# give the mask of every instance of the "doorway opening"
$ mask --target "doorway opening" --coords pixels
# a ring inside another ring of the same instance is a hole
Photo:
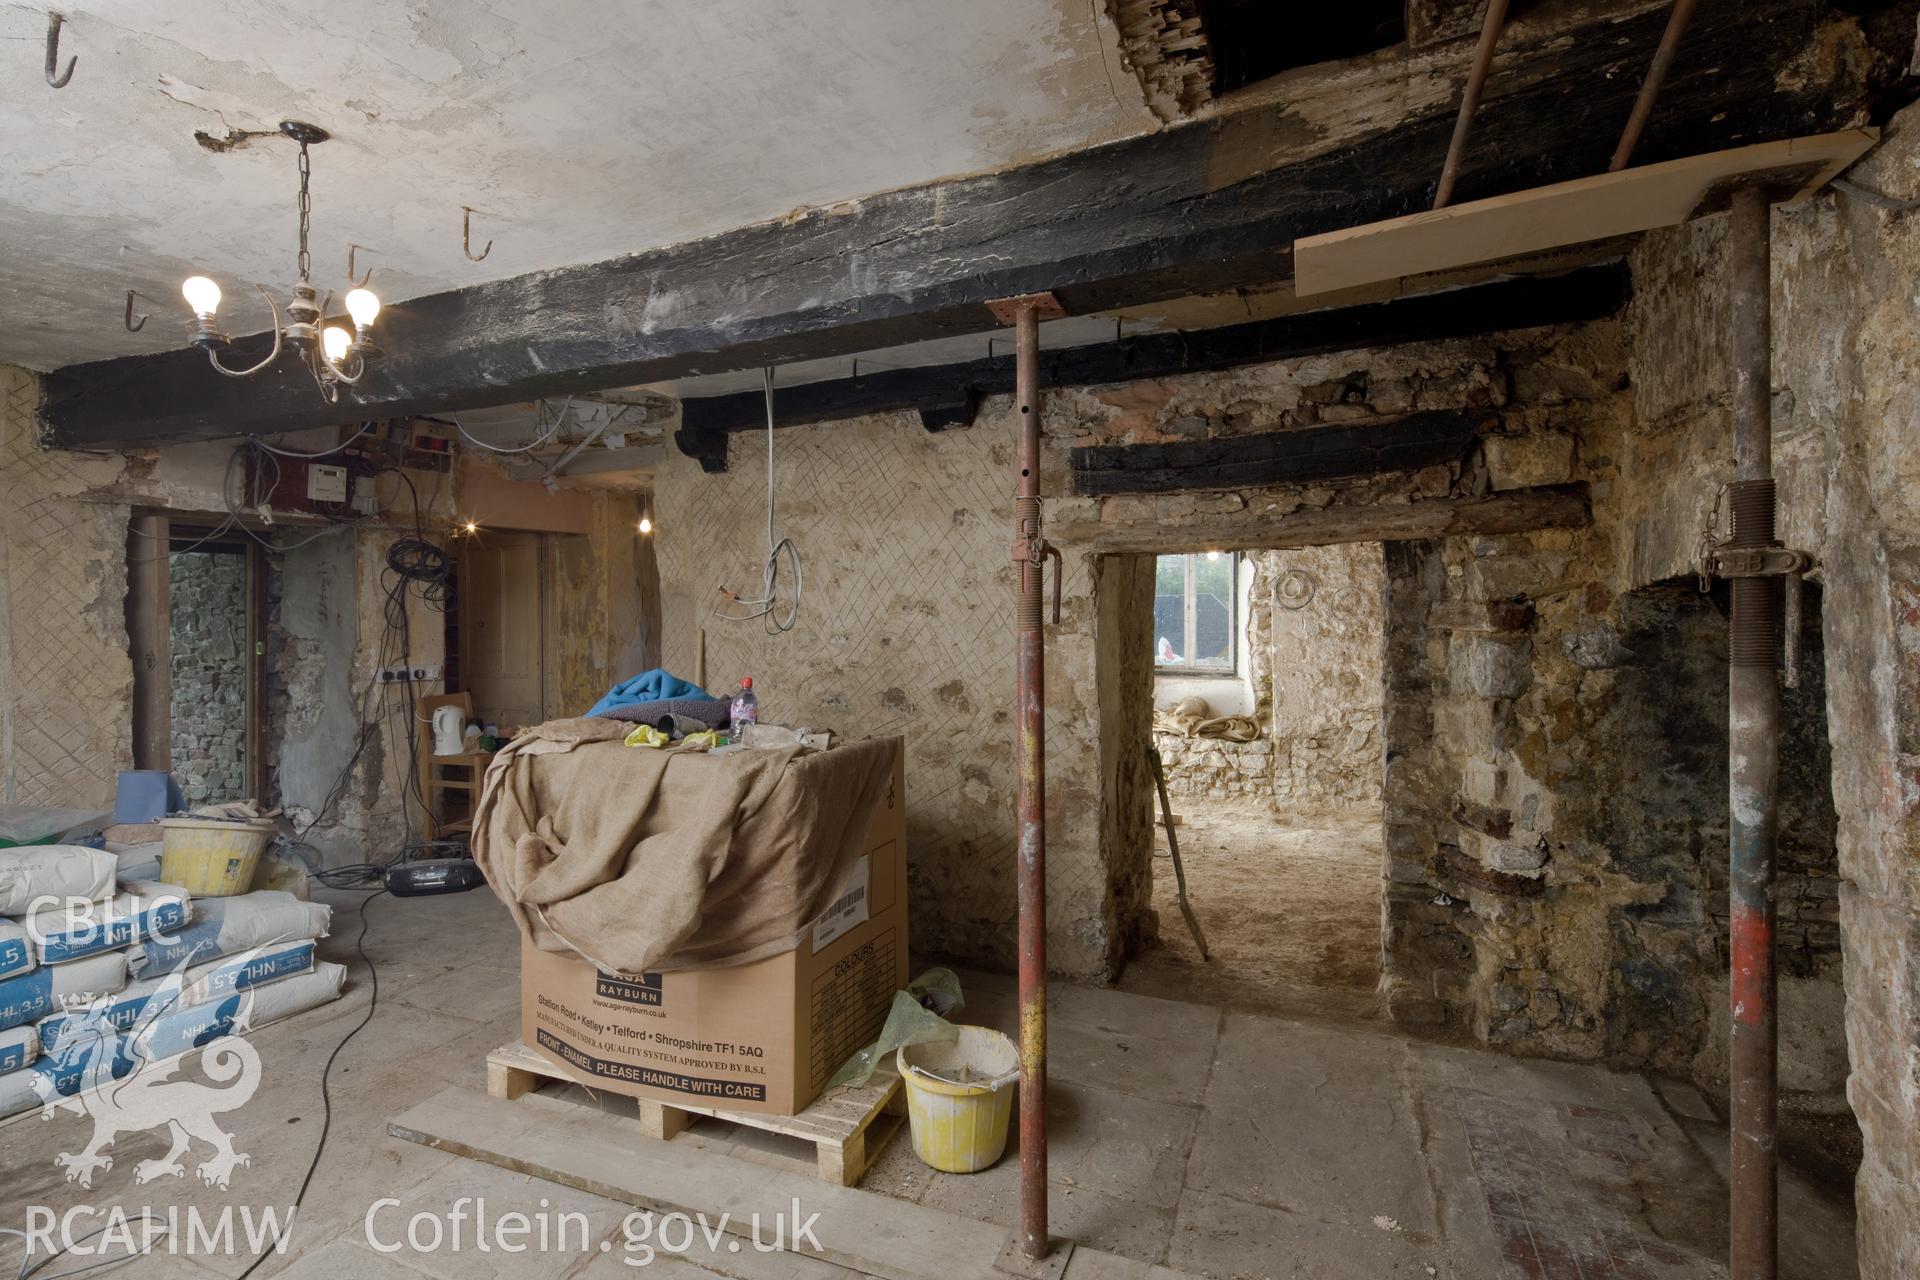
[[[154,516],[135,520],[129,547],[128,619],[135,669],[136,765],[171,772],[188,807],[264,797],[263,699],[267,610],[266,560],[253,540]]]
[[[1157,943],[1132,961],[1120,985],[1128,989],[1249,1009],[1361,1019],[1376,1018],[1381,974],[1384,562],[1378,543],[1304,549],[1166,554],[1153,558],[1151,744],[1161,759],[1191,906],[1209,944],[1206,961],[1183,918],[1164,814],[1154,805],[1153,907],[1158,920]]]

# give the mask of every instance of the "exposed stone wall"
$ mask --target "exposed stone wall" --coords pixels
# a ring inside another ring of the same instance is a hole
[[[169,553],[169,615],[171,662],[170,746],[173,771],[190,805],[247,798],[248,566],[245,554],[197,550]]]
[[[1273,801],[1285,812],[1305,812],[1320,809],[1378,809],[1382,796],[1383,744],[1380,732],[1384,641],[1384,561],[1378,544],[1351,544],[1261,554],[1254,584],[1255,616],[1262,622],[1264,671],[1256,671],[1256,695],[1269,704],[1268,728],[1273,746]]]
[[[1248,651],[1247,673],[1262,737],[1250,743],[1155,732],[1171,794],[1202,799],[1232,799],[1271,803],[1290,813],[1373,808],[1380,804],[1383,748],[1379,730],[1382,681],[1384,578],[1380,548],[1374,543],[1248,553],[1252,576],[1242,640]],[[1157,700],[1165,707],[1177,698],[1165,692]]]
[[[1865,1151],[1856,1182],[1862,1276],[1872,1280],[1920,1274],[1920,875],[1920,521],[1920,382],[1912,374],[1920,353],[1913,301],[1920,292],[1920,221],[1833,192],[1773,216],[1773,405],[1781,538],[1819,557],[1833,797],[1838,823],[1839,919],[1844,966],[1848,1098],[1860,1125]],[[1623,465],[1640,483],[1622,493],[1618,530],[1625,587],[1688,571],[1712,499],[1730,471],[1724,218],[1649,237],[1635,257],[1634,387],[1640,430]],[[1920,109],[1896,116],[1877,151],[1850,175],[1855,182],[1905,199],[1920,195]],[[1833,993],[1799,990],[1789,967],[1782,1015],[1794,1019],[1796,994],[1819,1001],[1822,1017],[1832,1017]]]
[[[1245,743],[1216,738],[1194,737],[1154,730],[1152,737],[1165,769],[1170,797],[1262,803],[1269,801],[1274,787],[1274,742],[1268,737]]]
[[[1089,599],[1101,532],[1122,525],[1166,536],[1165,550],[1183,550],[1180,527],[1195,520],[1241,515],[1251,523],[1303,509],[1390,503],[1605,475],[1630,404],[1623,390],[1625,349],[1619,324],[1606,322],[1374,352],[1354,352],[1121,387],[1052,392],[1045,403],[1043,474],[1050,533],[1066,552],[1065,614],[1048,638],[1051,959],[1065,973],[1109,972],[1143,926],[1145,904],[1133,895],[1151,871],[1145,830],[1107,822],[1115,805],[1134,813],[1144,798],[1123,786],[1146,739],[1108,733],[1093,690],[1106,653],[1127,651]],[[714,618],[714,583],[751,588],[765,554],[758,518],[765,479],[756,453],[737,446],[729,473],[708,478],[688,459],[670,456],[659,473],[659,541],[668,667],[690,673],[697,629],[705,628],[711,684],[754,674],[770,719],[865,733],[908,733],[916,945],[931,953],[1010,963],[1013,898],[1011,571],[1004,547],[1013,425],[1005,398],[993,398],[972,429],[927,436],[905,414],[781,431],[777,448],[782,525],[808,556],[808,597],[800,628],[781,636]],[[1262,491],[1089,499],[1070,497],[1065,451],[1072,444],[1142,442],[1381,418],[1427,408],[1465,409],[1486,419],[1486,438],[1464,459],[1414,475]],[[1565,570],[1594,535],[1555,533],[1463,543],[1439,579],[1442,596],[1496,599],[1532,590],[1565,594]],[[1423,833],[1395,912],[1440,897],[1439,829],[1460,796],[1461,760],[1487,755],[1492,721],[1456,716],[1444,722],[1453,774],[1402,799],[1403,828]],[[1411,947],[1398,958],[1427,1015],[1468,1019],[1475,993],[1492,981],[1447,950],[1472,945],[1472,925],[1444,915],[1444,949]],[[1498,687],[1514,675],[1463,644],[1463,696],[1483,704],[1512,697]],[[1595,439],[1595,461],[1580,460],[1574,442],[1583,432]],[[1435,981],[1458,982],[1450,1000],[1431,994]]]
[[[690,459],[671,454],[658,470],[656,548],[660,566],[665,662],[677,675],[692,676],[697,636],[704,630],[709,688],[721,692],[751,674],[766,721],[831,728],[852,736],[906,735],[912,944],[921,951],[1005,966],[1014,960],[1015,905],[1013,568],[1008,558],[1013,426],[1006,399],[989,401],[973,429],[928,435],[910,413],[781,430],[776,443],[779,533],[794,536],[804,560],[805,599],[794,630],[770,636],[762,623],[722,621],[715,586],[725,584],[745,597],[757,593],[766,556],[764,455],[737,440],[729,472],[706,477]],[[1115,571],[1115,590],[1146,590],[1145,606],[1094,607],[1095,557],[1067,555],[1062,622],[1047,632],[1049,961],[1060,973],[1109,973],[1146,908],[1144,791],[1104,809],[1102,734],[1109,738],[1108,784],[1142,778],[1145,720],[1138,707],[1103,717],[1100,704],[1126,701],[1118,685],[1102,693],[1096,683],[1096,646],[1129,665],[1140,689],[1146,689],[1151,577]],[[1137,848],[1127,866],[1109,866],[1101,854],[1103,826]],[[1138,719],[1129,762],[1104,720],[1118,713]],[[1137,662],[1121,640],[1137,633]]]

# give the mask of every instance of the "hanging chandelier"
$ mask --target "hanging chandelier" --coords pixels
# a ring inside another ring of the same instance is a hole
[[[321,300],[310,280],[310,147],[331,137],[325,129],[302,121],[281,121],[278,131],[298,143],[298,279],[292,288],[284,325],[277,304],[264,286],[255,284],[273,313],[273,348],[263,360],[248,368],[235,370],[221,363],[218,352],[231,341],[214,321],[222,295],[218,283],[204,275],[191,276],[182,283],[182,294],[196,317],[190,333],[190,344],[206,352],[213,367],[227,377],[247,377],[267,369],[289,348],[307,365],[323,396],[331,403],[338,400],[340,386],[355,384],[380,352],[371,339],[370,329],[382,307],[377,297],[363,285],[350,288],[343,299],[353,331],[326,320],[332,290]]]

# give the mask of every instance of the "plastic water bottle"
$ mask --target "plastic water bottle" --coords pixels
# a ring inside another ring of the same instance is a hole
[[[742,678],[739,691],[732,700],[730,710],[730,742],[738,744],[748,744],[751,736],[749,727],[758,723],[758,703],[752,687],[753,683],[751,676]]]

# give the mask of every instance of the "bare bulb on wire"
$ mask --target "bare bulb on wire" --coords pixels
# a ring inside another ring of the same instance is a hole
[[[345,306],[355,325],[363,329],[372,325],[381,309],[381,304],[375,293],[363,287],[350,290],[345,296]]]
[[[182,283],[182,293],[197,317],[210,318],[215,314],[223,294],[216,282],[205,276],[191,276]]]

